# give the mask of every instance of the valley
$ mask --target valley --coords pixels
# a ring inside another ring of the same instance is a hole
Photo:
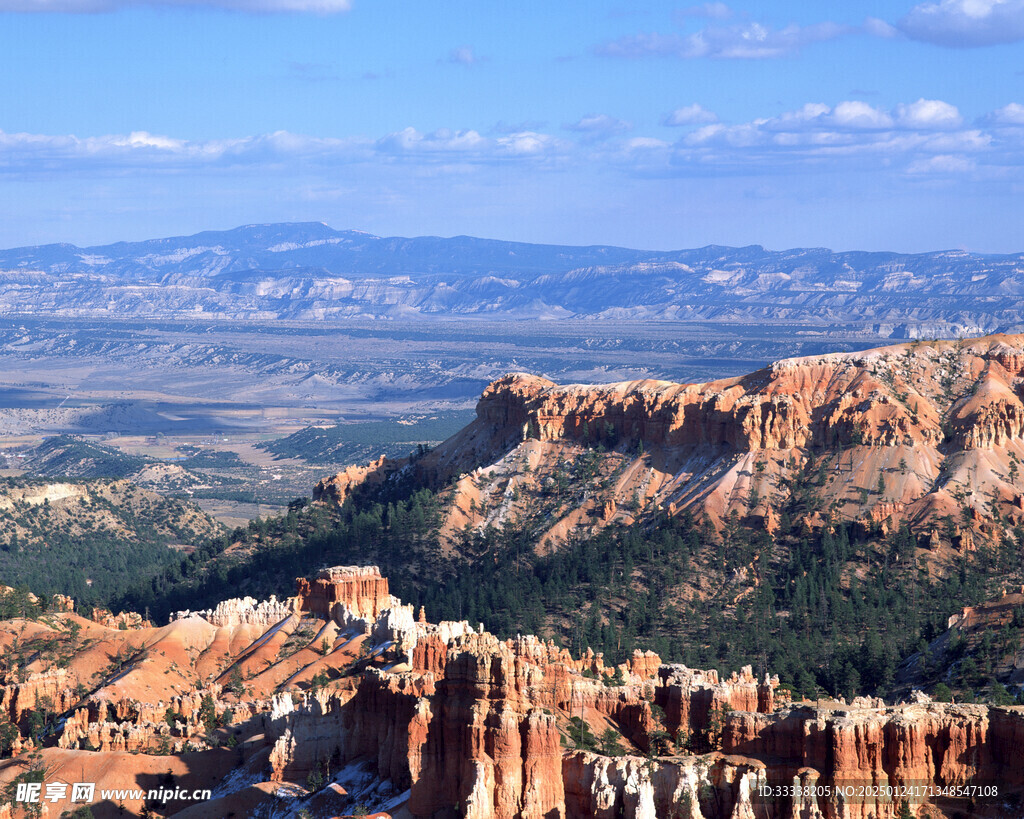
[[[48,436],[69,433],[122,452],[175,463],[199,449],[238,458],[216,476],[199,476],[197,501],[231,527],[259,514],[279,514],[317,478],[311,463],[340,466],[439,442],[457,429],[485,385],[509,371],[527,371],[565,383],[599,383],[650,378],[692,383],[741,374],[778,358],[875,347],[887,340],[1014,330],[1023,318],[1004,306],[1020,285],[1020,258],[961,254],[838,254],[818,248],[775,252],[756,247],[654,252],[605,247],[573,248],[467,239],[386,239],[318,224],[282,224],[86,249],[63,245],[0,251],[0,446],[9,474],[22,474],[21,456]],[[318,429],[349,424],[363,445],[320,445]],[[450,418],[418,439],[397,426]],[[303,445],[271,443],[294,434],[313,436]],[[362,422],[380,423],[370,439],[354,430]],[[177,492],[174,480],[151,488]],[[267,464],[265,450],[282,456]]]
[[[430,322],[264,323],[19,319],[0,319],[0,450],[10,475],[23,473],[25,457],[47,437],[68,433],[128,455],[181,465],[197,450],[205,451],[205,472],[221,476],[218,487],[202,476],[199,502],[233,527],[254,516],[281,513],[291,499],[305,495],[328,467],[368,461],[380,455],[402,456],[419,444],[434,445],[455,432],[470,416],[476,398],[488,382],[510,371],[525,370],[583,382],[652,377],[692,380],[742,372],[773,357],[843,347],[856,350],[870,343],[852,333],[844,340],[791,337],[789,327],[718,328],[705,324],[621,322]],[[321,446],[315,429],[337,426],[345,435]],[[310,441],[273,444],[305,430]],[[181,489],[172,482],[148,484],[154,489]],[[214,469],[208,462],[217,452],[223,461]],[[428,425],[421,433],[411,433],[418,423]]]

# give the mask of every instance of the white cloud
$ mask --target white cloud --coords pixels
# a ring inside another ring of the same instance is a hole
[[[564,148],[565,144],[550,135],[529,131],[524,131],[497,138],[495,142],[503,154],[513,156],[537,156],[545,154],[558,152]]]
[[[1017,103],[1010,103],[1005,106],[993,112],[984,118],[986,122],[994,125],[1011,126],[1024,126],[1024,105]]]
[[[1024,40],[1024,0],[940,0],[940,2],[927,2],[916,5],[897,24],[900,30],[913,39],[949,47],[980,47]]]
[[[111,145],[117,147],[140,148],[155,148],[170,151],[179,151],[186,145],[183,141],[163,136],[153,135],[143,131],[132,132],[126,137],[113,137],[109,140]]]
[[[605,137],[613,134],[626,132],[632,129],[632,123],[602,113],[587,115],[575,122],[564,126],[566,130],[584,133],[599,137]]]
[[[448,56],[447,61],[450,63],[471,67],[478,64],[486,59],[475,54],[474,49],[470,46],[462,46],[451,51]]]
[[[783,131],[794,130],[805,130],[807,125],[816,124],[822,124],[831,111],[828,105],[820,103],[806,103],[801,108],[794,111],[786,112],[774,118],[757,121],[769,130],[778,130]]]
[[[865,33],[878,37],[888,39],[894,38],[900,36],[900,30],[891,24],[881,19],[869,16],[864,20],[863,29]]]
[[[0,132],[0,172],[39,173],[73,170],[105,171],[120,168],[147,168],[171,171],[200,167],[263,164],[270,166],[285,166],[294,161],[329,164],[383,161],[401,161],[483,163],[515,158],[547,158],[569,153],[573,143],[536,131],[522,130],[489,138],[472,129],[440,129],[427,133],[408,127],[375,140],[366,137],[322,138],[282,131],[233,139],[191,141],[137,131],[130,134],[80,138],[73,135],[46,135]]]
[[[682,126],[714,122],[719,118],[716,115],[699,104],[693,102],[693,104],[679,108],[667,115],[663,120],[663,124],[670,126]]]
[[[681,17],[700,17],[714,19],[727,19],[732,16],[733,12],[729,6],[722,2],[707,2],[702,4],[688,7],[680,10],[676,13]]]
[[[114,11],[120,9],[140,6],[165,7],[206,7],[252,13],[295,12],[300,13],[332,14],[351,10],[351,0],[0,0],[0,12],[43,13],[93,13]]]
[[[628,124],[607,114],[591,114],[568,126],[565,136],[556,136],[526,125],[485,134],[473,129],[440,129],[429,132],[410,127],[379,137],[315,137],[283,131],[231,139],[191,140],[142,131],[94,137],[0,133],[0,175],[61,177],[74,172],[105,175],[138,170],[175,174],[214,169],[221,171],[258,168],[276,172],[358,166],[369,169],[397,166],[447,173],[473,173],[476,167],[524,162],[537,168],[608,167],[639,176],[721,173],[770,174],[820,168],[854,168],[870,174],[886,168],[916,175],[966,173],[982,174],[997,166],[1009,172],[1024,168],[1024,141],[1019,130],[1024,124],[1024,104],[1010,103],[967,127],[956,108],[942,100],[922,100],[884,110],[859,100],[844,100],[832,106],[814,101],[789,111],[734,124],[708,120],[712,114],[696,104],[681,108],[677,121],[691,124],[674,144],[645,134],[626,133]]]
[[[414,159],[455,159],[467,162],[485,162],[518,157],[543,157],[556,155],[565,151],[568,147],[566,143],[550,135],[531,131],[521,131],[494,138],[485,137],[474,130],[460,130],[440,129],[426,135],[411,126],[389,135],[375,142],[375,149],[381,154]]]
[[[960,156],[941,154],[911,162],[907,169],[908,174],[921,175],[941,175],[962,174],[975,170],[977,163],[972,159]]]
[[[934,129],[957,128],[962,122],[962,118],[957,108],[951,104],[938,100],[926,100],[922,98],[913,103],[897,106],[895,110],[896,118],[901,125],[912,128],[927,129]]]
[[[892,127],[893,119],[889,114],[861,101],[845,101],[836,105],[832,112],[832,122],[838,127],[868,129],[883,129]]]
[[[80,138],[73,135],[44,135],[0,132],[0,171],[27,173],[73,170],[109,170],[143,168],[158,170],[175,170],[211,166],[223,167],[259,163],[273,165],[299,158],[306,160],[324,159],[334,162],[356,161],[372,154],[373,142],[364,138],[318,138],[281,131],[268,134],[231,139],[190,141],[138,131],[130,134]]]
[[[756,121],[761,129],[775,132],[822,130],[853,131],[862,130],[878,130],[892,128],[894,124],[893,116],[862,101],[842,101],[832,108],[822,103],[807,103],[799,109],[781,114],[773,118]]]
[[[693,145],[702,145],[711,143],[715,141],[734,130],[722,124],[712,124],[697,129],[685,137],[686,144]]]
[[[866,171],[887,167],[918,175],[974,171],[983,161],[995,164],[1024,165],[1019,145],[1005,146],[983,129],[962,127],[962,118],[954,106],[935,100],[921,100],[886,111],[860,101],[843,101],[833,107],[815,102],[775,116],[732,125],[717,123],[705,125],[684,136],[675,146],[672,162],[676,168],[731,167],[760,170],[802,167],[859,167]]]
[[[647,56],[672,56],[681,58],[758,59],[778,57],[798,51],[807,45],[837,38],[851,32],[850,28],[831,22],[827,22],[806,26],[790,25],[783,28],[774,28],[755,22],[745,22],[732,25],[709,26],[698,32],[686,35],[649,33],[628,36],[600,45],[596,51],[604,56],[635,58]]]
[[[440,129],[429,134],[424,134],[412,127],[407,127],[401,131],[390,134],[377,141],[377,148],[387,153],[421,153],[454,152],[464,153],[480,151],[489,141],[473,129],[456,131],[448,129]]]

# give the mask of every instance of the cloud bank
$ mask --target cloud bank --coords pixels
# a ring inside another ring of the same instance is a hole
[[[732,59],[760,59],[778,57],[798,51],[806,45],[834,39],[850,32],[851,28],[830,22],[826,22],[805,26],[791,25],[778,29],[754,21],[728,25],[713,25],[691,34],[671,34],[645,33],[623,37],[603,44],[596,49],[598,54],[611,57],[634,58],[649,56],[669,56],[686,59],[705,58]]]
[[[692,20],[702,18],[708,21],[705,27],[693,33],[642,33],[624,36],[597,46],[594,52],[607,57],[632,58],[666,56],[684,59],[710,58],[721,59],[765,59],[795,54],[808,45],[855,34],[893,40],[910,39],[946,47],[969,48],[999,45],[1024,41],[1024,0],[941,0],[919,3],[895,23],[869,16],[859,25],[846,25],[829,21],[804,26],[793,24],[781,28],[743,18],[724,3],[712,2],[676,11],[675,20],[684,29]]]
[[[732,125],[713,123],[695,128],[676,143],[672,160],[675,164],[736,166],[774,168],[801,164],[808,167],[849,167],[867,163],[883,163],[878,167],[914,173],[958,173],[978,168],[980,161],[1019,167],[1024,159],[1024,143],[1014,137],[1000,138],[987,129],[966,124],[958,108],[944,101],[921,99],[885,110],[857,100],[841,102],[833,106],[813,102],[773,117]],[[1014,123],[1019,114],[1024,122],[1024,108],[1013,103],[983,118],[983,122]]]
[[[689,125],[716,122],[718,118],[714,113],[706,109],[699,104],[695,103],[690,105],[679,108],[664,117],[663,124],[670,126],[685,126]]]
[[[960,48],[980,47],[1024,41],[1024,0],[942,0],[938,2],[925,2],[913,7],[909,13],[898,22],[897,27],[910,38],[942,46]]]
[[[810,103],[774,116],[729,124],[696,103],[667,114],[661,123],[684,131],[675,141],[651,134],[629,135],[632,125],[607,114],[591,114],[563,127],[568,137],[530,129],[495,130],[489,135],[474,129],[440,129],[426,133],[411,126],[382,136],[316,137],[284,131],[229,139],[189,140],[146,132],[90,137],[0,132],[0,174],[31,178],[77,173],[118,175],[143,171],[180,174],[207,168],[239,173],[268,172],[293,173],[298,167],[340,170],[347,166],[379,167],[402,164],[431,173],[472,173],[472,168],[490,165],[555,170],[572,167],[613,170],[639,176],[715,175],[741,173],[757,176],[833,169],[923,175],[998,172],[1019,176],[1024,168],[1024,105],[1013,101],[970,124],[952,103],[924,98],[885,109],[855,99],[832,104]]]
[[[0,132],[0,173],[41,174],[55,172],[149,168],[158,171],[210,167],[228,168],[246,166],[286,167],[298,160],[306,163],[341,164],[407,160],[419,162],[458,161],[469,163],[554,158],[567,151],[568,143],[550,134],[521,130],[488,138],[473,129],[440,129],[427,133],[408,127],[376,139],[360,136],[341,138],[314,137],[283,131],[231,139],[187,140],[140,131],[128,134],[81,138],[71,135],[47,135]]]

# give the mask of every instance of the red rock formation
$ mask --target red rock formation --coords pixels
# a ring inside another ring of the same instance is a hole
[[[528,636],[503,642],[487,634],[471,634],[444,640],[432,633],[417,641],[412,672],[365,674],[352,695],[289,716],[289,726],[274,751],[281,774],[303,772],[298,760],[338,750],[345,758],[373,755],[381,775],[402,787],[411,786],[409,808],[414,816],[432,816],[449,809],[471,817],[528,817],[617,816],[656,819],[689,800],[696,816],[834,817],[838,819],[892,819],[898,806],[889,798],[826,798],[757,802],[757,786],[797,783],[831,786],[1001,783],[1018,790],[1024,787],[1024,775],[1016,762],[1024,752],[1024,715],[1003,709],[925,704],[885,707],[867,699],[843,708],[785,707],[775,679],[757,680],[748,668],[721,681],[716,673],[661,665],[655,681],[641,678],[656,658],[640,654],[628,669],[626,685],[614,686],[582,673],[604,668],[597,655],[575,660],[551,644]],[[722,755],[647,762],[634,758],[613,759],[561,751],[559,721],[578,714],[588,721],[608,720],[642,750],[647,733],[655,727],[650,704],[662,704],[670,731],[700,732],[719,720]]]
[[[744,667],[739,674],[733,673],[727,680],[720,682],[716,671],[693,670],[681,665],[662,665],[658,673],[662,683],[655,693],[655,702],[665,710],[666,726],[671,732],[689,735],[707,731],[715,719],[722,720],[728,711],[756,713],[770,713],[787,700],[777,689],[779,682],[778,677],[766,678],[760,682],[754,677],[750,666]]]
[[[381,576],[378,566],[368,567],[334,567],[322,570],[312,582],[304,578],[298,578],[296,582],[299,611],[312,613],[324,619],[334,619],[340,607],[344,607],[355,616],[372,620],[385,609],[394,605],[394,600],[389,593],[387,579]]]
[[[871,786],[890,787],[972,785],[1001,787],[1004,793],[1021,787],[1024,776],[1016,762],[1008,762],[1024,750],[1024,713],[981,706],[928,703],[881,707],[824,708],[794,707],[771,714],[729,713],[724,717],[723,751],[772,761],[776,780],[813,772],[815,781],[836,788]],[[893,800],[880,793],[868,799],[848,799],[844,809],[842,799],[818,799],[820,809],[826,816],[861,817],[894,815]]]
[[[600,656],[590,653],[579,660],[550,643],[529,636],[503,642],[488,634],[465,634],[444,640],[437,632],[421,637],[414,648],[412,671],[397,674],[365,673],[353,694],[307,705],[284,716],[282,724],[269,729],[277,738],[272,757],[276,777],[301,777],[319,756],[339,754],[345,759],[373,756],[380,775],[401,787],[411,786],[409,807],[414,816],[430,816],[447,809],[457,809],[460,815],[478,817],[545,817],[583,815],[568,807],[560,736],[569,715],[613,725],[635,746],[646,751],[649,732],[656,727],[651,705],[676,690],[675,701],[695,716],[707,703],[722,702],[736,707],[771,708],[776,680],[757,683],[747,669],[720,684],[715,673],[693,672],[685,690],[676,678],[679,668],[662,666],[656,654],[639,652],[621,669],[625,684],[614,686]],[[654,682],[660,666],[664,684]]]
[[[607,668],[600,653],[574,657],[549,641],[526,635],[506,641],[463,625],[416,622],[412,609],[391,598],[378,571],[371,569],[329,571],[308,585],[307,603],[329,611],[342,603],[364,613],[381,610],[362,640],[370,640],[397,616],[411,637],[411,664],[394,662],[393,649],[374,659],[346,653],[336,668],[326,664],[340,649],[316,656],[317,669],[332,669],[328,683],[302,689],[287,683],[269,700],[233,694],[234,717],[227,720],[221,687],[197,683],[168,700],[152,702],[142,695],[154,680],[139,674],[136,691],[115,697],[107,685],[81,703],[71,696],[70,671],[60,669],[0,688],[0,703],[16,723],[44,695],[67,712],[55,751],[72,755],[90,747],[106,753],[182,753],[207,746],[204,699],[237,731],[250,777],[262,771],[271,782],[304,784],[321,771],[359,760],[396,793],[410,791],[406,811],[416,818],[449,815],[502,819],[568,819],[576,817],[664,819],[894,819],[896,804],[880,795],[863,800],[837,796],[762,799],[757,790],[767,785],[878,786],[998,784],[1002,799],[1024,794],[1024,713],[1011,709],[929,703],[889,706],[864,698],[842,707],[789,706],[774,677],[756,678],[749,667],[720,680],[718,673],[662,664],[656,654],[639,652],[617,669]],[[200,647],[233,627],[250,642],[235,649],[240,657],[272,642],[250,625],[214,627],[195,618],[143,634],[90,627],[113,645],[147,644],[163,634],[168,651],[188,634]],[[614,758],[575,751],[575,716],[598,733],[613,727],[629,756]],[[694,736],[709,744],[709,753],[646,759],[653,731],[666,728],[679,743]],[[945,805],[971,819],[993,819],[983,803],[959,799]],[[1001,601],[1000,617],[1014,608],[1014,594]],[[980,617],[976,610],[964,612],[961,625]],[[132,660],[134,670],[154,658],[140,656]],[[16,753],[29,747],[19,738]],[[181,663],[193,662],[183,649]]]
[[[438,683],[419,756],[421,768],[412,786],[409,809],[416,815],[431,815],[438,810],[460,806],[462,816],[537,819],[553,815],[563,802],[560,737],[554,715],[544,713],[529,697],[529,688],[541,682],[543,675],[537,667],[522,662],[512,647],[488,635],[472,635],[459,641],[446,662],[444,679]]]
[[[328,500],[340,506],[345,502],[352,490],[363,484],[373,484],[381,482],[392,472],[401,465],[401,461],[393,461],[382,456],[364,467],[356,466],[351,466],[342,472],[318,482],[314,489],[313,496],[314,501]]]
[[[652,651],[642,652],[639,650],[635,650],[629,662],[629,667],[630,673],[636,675],[645,680],[654,678],[658,673],[661,666],[661,660],[659,656]]]
[[[77,681],[66,669],[57,668],[41,673],[30,673],[23,681],[0,686],[0,706],[12,724],[23,726],[27,713],[45,704],[47,712],[59,714],[67,710],[77,699],[72,689]]]
[[[566,782],[566,816],[600,819],[692,819],[708,816],[725,817],[737,819],[781,819],[780,814],[756,798],[758,786],[767,783],[766,766],[757,760],[716,755],[652,762],[638,757],[610,758],[587,753],[571,753],[563,758],[563,777]]]
[[[201,709],[204,698],[209,696],[215,704],[215,712],[222,716],[228,707],[221,699],[221,687],[213,685],[176,696],[168,702],[146,703],[133,698],[124,698],[116,700],[90,699],[71,712],[66,718],[57,745],[61,748],[89,748],[100,751],[139,751],[182,752],[191,739],[203,744],[208,730],[201,720]],[[252,714],[252,707],[238,709],[239,713],[232,722]],[[169,712],[174,714],[173,724],[167,721]]]
[[[936,549],[951,545],[936,520],[951,516],[959,521],[964,506],[973,512],[953,547],[972,550],[980,535],[990,539],[1000,532],[991,504],[1014,523],[1024,521],[1024,471],[1012,466],[1024,432],[1023,336],[995,336],[967,342],[938,342],[782,361],[744,377],[690,385],[653,381],[559,386],[544,378],[512,373],[490,384],[479,401],[476,420],[442,446],[413,461],[379,463],[323,480],[316,497],[341,503],[356,484],[379,482],[401,467],[424,484],[450,490],[447,529],[454,541],[464,527],[499,526],[517,513],[533,508],[566,457],[603,443],[615,462],[603,476],[624,473],[623,479],[592,486],[577,508],[562,511],[537,548],[548,549],[574,530],[594,530],[622,518],[625,509],[638,516],[661,507],[673,515],[688,509],[718,525],[734,511],[743,519],[763,521],[770,530],[778,524],[766,499],[790,493],[806,467],[821,471],[822,480],[804,488],[822,508],[835,507],[841,517],[889,532],[907,522],[920,534],[935,532]],[[507,466],[512,463],[531,463],[529,479]],[[514,479],[516,492],[502,494]],[[635,456],[641,444],[648,458]]]
[[[989,360],[980,378],[973,384],[971,393],[955,404],[950,414],[950,426],[956,443],[963,449],[991,448],[1005,445],[1008,441],[1020,438],[1024,429],[1024,407],[1014,388],[1013,377],[996,361]]]
[[[92,622],[98,623],[108,628],[117,629],[135,629],[152,627],[152,623],[136,612],[121,612],[115,615],[108,610],[100,608],[94,608],[91,613]]]
[[[62,594],[54,594],[51,598],[51,609],[61,612],[74,612],[75,603],[74,599]]]
[[[413,671],[417,673],[430,673],[438,677],[443,676],[447,655],[447,645],[439,635],[429,635],[418,640],[413,650]]]

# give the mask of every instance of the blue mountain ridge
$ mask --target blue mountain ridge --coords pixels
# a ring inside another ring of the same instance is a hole
[[[238,318],[279,318],[488,316],[522,318],[585,317],[697,320],[874,321],[886,324],[937,321],[969,331],[1007,329],[1024,320],[1024,254],[992,255],[953,250],[913,254],[798,248],[772,252],[758,245],[656,251],[607,246],[544,245],[461,236],[381,237],[355,230],[338,230],[316,222],[253,225],[192,235],[88,247],[56,244],[0,250],[0,312],[73,315],[174,316],[183,314]]]

